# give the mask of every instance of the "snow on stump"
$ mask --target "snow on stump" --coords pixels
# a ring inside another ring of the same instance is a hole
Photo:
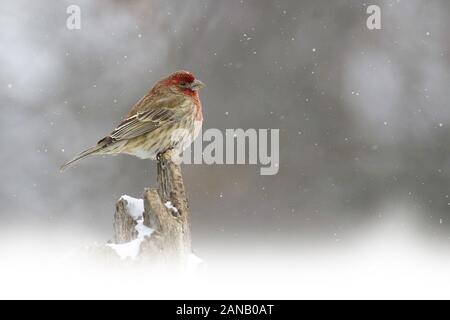
[[[189,210],[180,165],[173,160],[176,156],[173,150],[169,150],[159,155],[157,161],[158,188],[151,188],[144,191],[143,199],[137,199],[127,196],[122,196],[117,203],[114,218],[114,244],[107,244],[123,259],[129,258],[148,261],[155,264],[163,264],[188,265],[192,257],[191,252],[191,244]]]

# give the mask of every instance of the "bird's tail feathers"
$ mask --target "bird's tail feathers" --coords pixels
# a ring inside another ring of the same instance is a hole
[[[90,155],[94,154],[104,147],[104,145],[100,144],[98,144],[87,149],[82,152],[77,156],[71,160],[67,162],[60,167],[60,172],[62,172],[73,165],[73,163]]]

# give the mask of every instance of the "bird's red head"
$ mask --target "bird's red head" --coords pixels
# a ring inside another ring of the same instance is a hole
[[[166,85],[176,90],[188,95],[196,95],[198,90],[204,86],[203,82],[195,78],[193,74],[187,71],[178,71],[166,77],[164,81]]]

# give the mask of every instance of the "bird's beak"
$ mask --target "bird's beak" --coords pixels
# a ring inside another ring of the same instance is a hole
[[[196,79],[196,80],[193,81],[190,86],[190,89],[194,91],[197,91],[202,88],[206,86],[205,85],[202,81]]]

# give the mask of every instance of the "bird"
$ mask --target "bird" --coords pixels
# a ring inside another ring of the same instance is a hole
[[[157,81],[147,94],[142,97],[131,109],[115,129],[108,135],[104,137],[91,147],[83,151],[74,158],[59,167],[61,172],[72,166],[75,162],[91,155],[105,155],[128,154],[143,159],[155,159],[161,153],[173,148],[179,154],[195,140],[201,130],[203,121],[202,106],[198,90],[206,86],[190,72],[181,69]]]

